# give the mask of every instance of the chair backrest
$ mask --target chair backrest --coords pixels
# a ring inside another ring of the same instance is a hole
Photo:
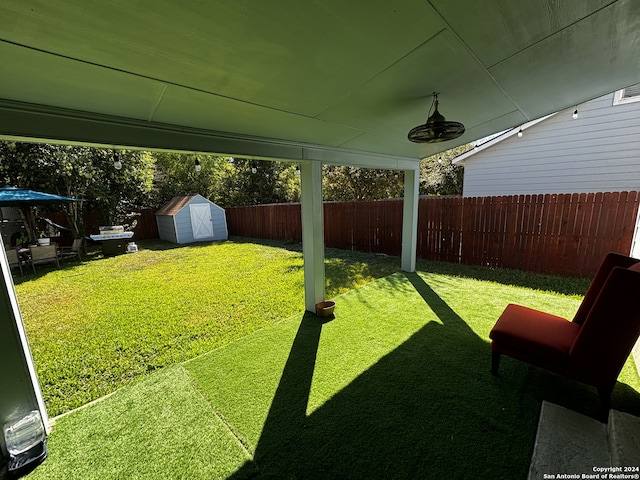
[[[6,249],[5,251],[10,266],[19,265],[21,264],[18,255],[17,251],[14,249]]]
[[[71,251],[76,252],[78,252],[80,249],[81,248],[83,239],[81,238],[76,238],[78,239],[74,239],[71,247]]]
[[[640,335],[640,310],[637,299],[640,292],[640,273],[638,265],[633,265],[631,269],[618,267],[611,269],[583,322],[582,327],[570,351],[567,367],[575,378],[591,385],[609,388],[613,386],[624,364]]]
[[[32,261],[42,261],[52,259],[57,259],[57,247],[54,243],[53,245],[33,247],[30,250]]]
[[[617,267],[628,268],[640,261],[636,259],[616,253],[611,252],[606,255],[594,277],[586,293],[580,306],[573,319],[573,323],[583,324],[606,281],[613,268]]]

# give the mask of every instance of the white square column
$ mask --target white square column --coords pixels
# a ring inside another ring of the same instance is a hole
[[[323,197],[322,192],[322,163],[318,161],[302,162],[300,166],[301,180],[301,205],[302,227],[302,240],[304,269],[305,310],[315,313],[315,304],[325,300],[324,237]]]
[[[401,270],[408,272],[414,272],[416,268],[417,242],[418,216],[419,190],[419,167],[413,170],[404,170],[404,191],[403,214],[402,240],[401,261]]]

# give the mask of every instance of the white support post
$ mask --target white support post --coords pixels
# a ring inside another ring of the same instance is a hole
[[[403,219],[402,236],[401,269],[407,272],[414,272],[416,268],[417,240],[418,218],[419,186],[419,168],[411,170],[405,170],[404,185]]]
[[[300,166],[301,178],[301,195],[302,235],[304,267],[305,309],[315,313],[315,304],[325,300],[324,240],[324,226],[322,188],[322,165],[320,161],[302,162]]]
[[[0,319],[0,363],[3,367],[0,373],[0,383],[3,387],[0,391],[0,424],[3,425],[18,414],[25,414],[32,410],[38,410],[40,414],[46,433],[50,433],[51,429],[43,397],[36,372],[17,298],[9,264],[5,252],[0,252]]]

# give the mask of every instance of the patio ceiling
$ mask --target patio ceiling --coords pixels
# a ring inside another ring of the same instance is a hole
[[[34,138],[297,159],[315,155],[326,161],[343,156],[345,160],[374,157],[379,165],[397,166],[398,159],[416,159],[492,134],[640,81],[640,2],[633,0],[527,0],[471,0],[279,1],[220,0],[213,2],[161,0],[64,1],[32,0],[0,0],[0,137],[5,138]],[[465,123],[466,133],[455,141],[415,146],[405,138],[410,128],[425,122],[433,91],[439,92],[440,110],[448,119]]]

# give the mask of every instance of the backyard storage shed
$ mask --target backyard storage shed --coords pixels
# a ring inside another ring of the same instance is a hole
[[[168,240],[175,243],[182,244],[201,241],[224,240],[228,238],[225,210],[197,193],[196,195],[176,196],[156,212],[156,217],[160,239]]]

